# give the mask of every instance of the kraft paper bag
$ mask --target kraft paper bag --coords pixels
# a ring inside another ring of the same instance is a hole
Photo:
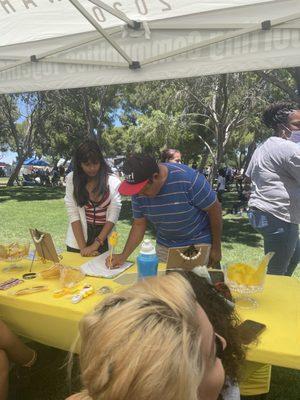
[[[46,259],[44,260],[49,260],[54,262],[57,263],[59,262],[59,257],[56,251],[52,238],[50,234],[45,232],[42,232],[36,229],[30,229],[30,232],[34,243],[36,248],[36,251],[39,257]]]

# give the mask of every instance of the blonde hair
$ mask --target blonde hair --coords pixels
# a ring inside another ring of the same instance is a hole
[[[190,284],[180,274],[174,273],[163,277],[147,279],[128,289],[108,297],[98,305],[93,313],[83,318],[80,324],[81,348],[80,354],[81,376],[85,390],[82,394],[82,399],[105,400],[198,400],[197,392],[203,376],[204,365],[201,349],[201,329],[197,315],[197,305],[194,292]]]

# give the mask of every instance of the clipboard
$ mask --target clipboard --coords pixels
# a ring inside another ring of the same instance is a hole
[[[56,251],[52,238],[50,234],[45,232],[42,232],[36,229],[29,229],[32,238],[36,249],[36,253],[37,253],[39,257],[44,258],[42,259],[53,261],[54,263],[58,263],[60,259]]]
[[[209,259],[209,257],[211,246],[210,244],[196,244],[194,245],[169,248],[166,266],[167,269],[178,269],[191,270],[196,267],[203,266],[207,266]]]

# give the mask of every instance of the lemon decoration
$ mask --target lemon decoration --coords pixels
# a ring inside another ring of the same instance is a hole
[[[115,247],[117,245],[118,239],[118,233],[115,231],[114,230],[108,239],[109,244],[111,247]]]
[[[257,267],[244,263],[235,263],[230,265],[227,270],[227,276],[229,280],[234,282],[240,285],[250,286],[263,285],[264,278],[268,264],[274,253],[271,252],[264,256],[264,257],[261,261]]]

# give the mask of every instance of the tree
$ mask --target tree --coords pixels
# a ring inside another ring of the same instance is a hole
[[[141,151],[141,150],[150,152],[159,156],[162,149],[168,147],[177,148],[181,151],[185,164],[195,160],[199,155],[199,148],[202,144],[192,130],[190,130],[182,116],[182,112],[186,106],[185,99],[176,96],[180,86],[179,80],[168,80],[127,85],[122,88],[122,106],[123,114],[120,118],[124,126],[128,129],[130,146],[129,150]]]
[[[128,130],[122,126],[120,127],[112,127],[108,128],[103,132],[102,137],[102,146],[104,154],[108,157],[115,157],[126,153],[130,145],[130,139],[128,134]]]
[[[280,92],[279,96],[284,97],[285,100],[294,102],[300,105],[300,67],[296,67],[292,68],[264,71],[257,71],[256,74],[270,84],[277,88]]]
[[[11,175],[6,186],[12,186],[17,177],[22,166],[26,158],[33,153],[34,147],[39,131],[39,127],[46,116],[47,112],[44,108],[44,98],[43,94],[37,93],[29,93],[31,94],[15,95],[4,95],[0,96],[0,112],[3,118],[1,129],[2,135],[1,141],[7,143],[11,149],[17,152],[18,157],[16,166]],[[22,116],[21,115],[18,109],[18,104],[21,100],[26,107],[26,113]],[[17,122],[20,117],[23,117],[23,122]]]
[[[184,81],[179,95],[185,98],[187,105],[184,111],[186,115],[187,123],[193,126],[196,131],[199,138],[207,148],[212,160],[213,170],[213,177],[224,161],[224,156],[230,143],[230,139],[233,133],[243,132],[251,119],[251,114],[255,108],[258,109],[259,97],[265,85],[263,80],[255,80],[251,74],[239,73],[233,74],[224,74],[215,76],[203,77]]]
[[[48,118],[44,120],[42,129],[43,133],[39,138],[38,145],[42,153],[51,156],[54,164],[60,158],[70,158],[74,152],[75,149],[83,140],[90,139],[96,140],[102,146],[102,136],[105,130],[113,125],[116,111],[118,108],[119,99],[117,86],[103,86],[103,87],[63,90],[57,91],[45,92],[45,103],[47,108],[53,110]]]

